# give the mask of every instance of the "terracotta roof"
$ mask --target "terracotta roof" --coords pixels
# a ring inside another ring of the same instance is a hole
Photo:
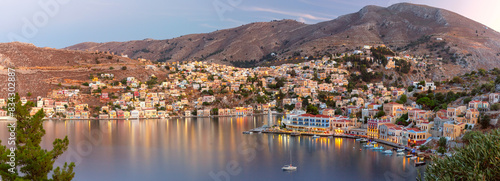
[[[318,115],[306,114],[302,114],[298,116],[305,117],[311,117],[326,118],[332,118],[330,116],[322,115]]]
[[[405,128],[405,130],[410,131],[421,132],[423,131],[417,128]]]

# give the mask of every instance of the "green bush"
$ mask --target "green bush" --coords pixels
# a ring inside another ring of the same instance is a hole
[[[426,180],[500,180],[500,144],[498,140],[500,139],[500,130],[494,130],[490,133],[485,134],[477,132],[471,133],[469,135],[469,143],[462,148],[458,148],[452,157],[445,157],[441,158],[437,157],[432,157],[433,165],[427,166],[424,174],[424,178],[416,178],[419,180],[425,179]]]

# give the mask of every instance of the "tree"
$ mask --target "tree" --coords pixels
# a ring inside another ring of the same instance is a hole
[[[338,107],[335,111],[335,115],[342,115],[342,110],[339,108]]]
[[[215,108],[211,109],[211,115],[218,115],[219,109],[218,108]]]
[[[437,151],[437,152],[442,154],[446,153],[446,149],[443,147],[439,147]]]
[[[491,110],[497,111],[500,110],[500,103],[493,103],[495,104],[491,105]]]
[[[115,68],[113,67],[109,67],[109,70],[113,70]]]
[[[468,97],[464,99],[463,102],[463,103],[467,105],[472,99],[471,97]]]
[[[478,73],[482,76],[484,76],[486,74],[486,70],[481,68],[479,70],[478,68]]]
[[[303,107],[307,107],[309,104],[309,100],[306,98],[305,97],[302,101],[302,105]]]
[[[409,86],[407,90],[409,91],[407,92],[412,92],[414,88],[413,84],[412,86]]]
[[[276,86],[277,90],[278,89],[284,86],[286,81],[286,79],[284,78],[277,78],[276,81],[277,81]]]
[[[432,100],[428,97],[423,97],[421,98],[416,101],[418,103],[416,104],[424,105],[430,108],[432,107],[433,108],[435,104],[433,100]]]
[[[498,140],[500,137],[500,130],[494,130],[490,133],[485,133],[485,134],[477,132],[471,133],[469,141],[463,148],[458,148],[452,157],[432,157],[433,165],[431,166],[427,166],[423,178],[418,178],[419,181],[423,179],[428,180],[499,180],[500,176],[500,153],[500,144],[498,144]]]
[[[447,140],[445,137],[442,137],[440,138],[438,143],[440,147],[442,147],[446,148]]]
[[[377,111],[377,114],[373,117],[378,118],[385,116],[387,114],[383,111],[381,109],[378,113]]]
[[[401,94],[400,100],[401,102],[406,103],[407,101],[407,95],[403,94],[402,96]]]
[[[408,113],[404,114],[399,118],[396,120],[396,124],[401,125],[408,126],[409,124],[408,120],[407,122],[408,118]]]
[[[486,115],[481,115],[481,117],[480,124],[482,129],[485,129],[489,127],[490,125],[490,117]]]
[[[12,168],[8,163],[11,159],[7,156],[11,152],[4,146],[0,146],[0,174],[4,180],[71,180],[74,176],[73,168],[75,167],[75,163],[65,164],[63,168],[58,167],[53,171],[53,165],[56,159],[67,150],[69,143],[67,136],[62,140],[57,138],[53,143],[53,149],[49,151],[41,148],[40,144],[45,133],[43,126],[43,117],[45,116],[43,108],[34,115],[30,116],[30,109],[34,104],[30,102],[24,105],[21,104],[18,93],[16,94],[14,99],[10,99],[9,102],[15,104],[15,108],[14,117],[17,119],[15,127],[16,138],[15,143],[15,149],[16,167]],[[52,179],[48,179],[48,174],[52,172]]]
[[[310,105],[307,106],[306,111],[306,112],[310,114],[317,115],[319,114],[318,108],[315,106],[310,104]]]
[[[123,70],[127,70],[127,68],[128,67],[124,66],[120,69]]]

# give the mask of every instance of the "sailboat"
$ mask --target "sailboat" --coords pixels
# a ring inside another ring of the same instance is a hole
[[[292,161],[291,148],[289,148],[290,152],[290,164],[288,165],[284,165],[282,168],[283,171],[293,171],[297,170],[297,167],[292,165]]]

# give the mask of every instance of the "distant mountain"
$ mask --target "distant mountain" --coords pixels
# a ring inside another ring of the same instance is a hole
[[[73,50],[94,50],[114,52],[118,54],[125,54],[132,58],[142,58],[159,61],[186,61],[197,60],[210,61],[227,64],[231,61],[255,60],[255,64],[259,65],[261,61],[277,58],[281,59],[293,56],[301,56],[322,55],[326,53],[339,53],[352,50],[363,45],[377,45],[384,44],[400,52],[421,55],[427,55],[431,58],[436,59],[441,56],[445,61],[470,70],[479,68],[500,67],[500,34],[484,25],[450,11],[423,5],[400,3],[389,7],[367,6],[357,12],[339,17],[333,20],[310,25],[290,20],[253,23],[234,28],[222,30],[204,34],[192,34],[166,40],[142,40],[122,42],[94,43],[90,42],[77,44],[66,48]],[[269,56],[274,53],[276,57]]]

